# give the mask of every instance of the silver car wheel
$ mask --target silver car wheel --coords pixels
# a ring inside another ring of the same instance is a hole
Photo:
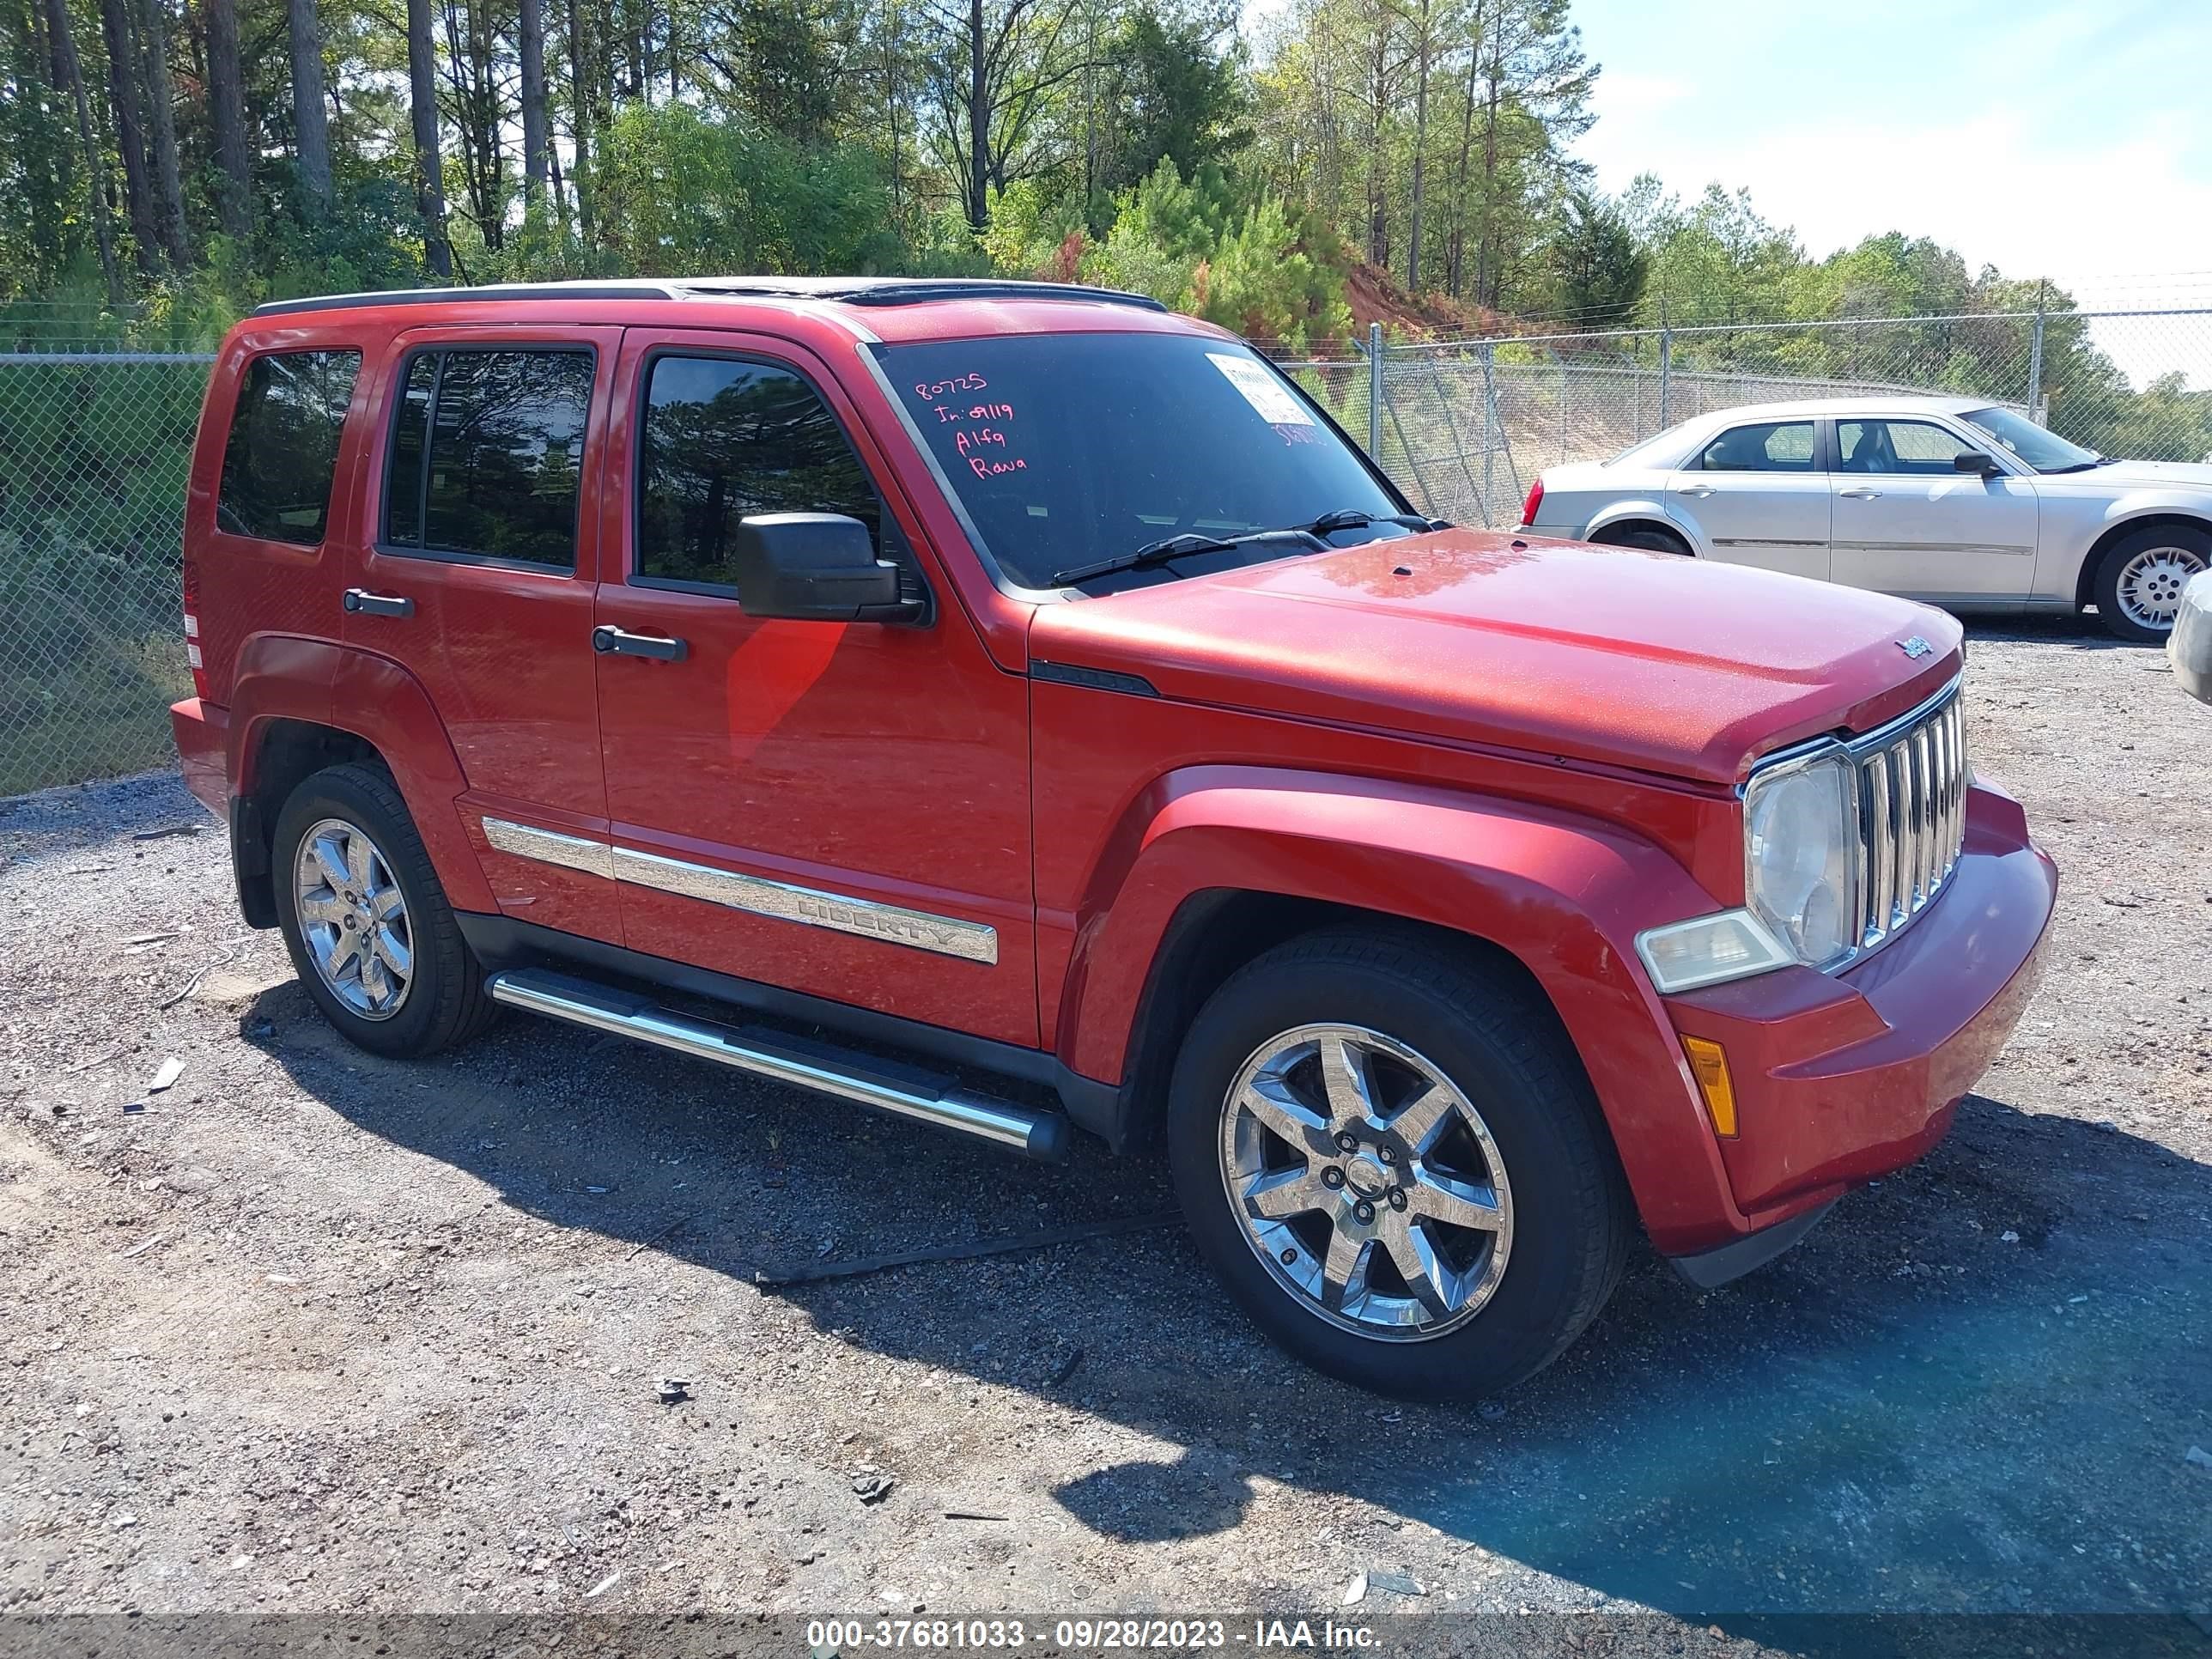
[[[339,818],[325,818],[315,823],[300,842],[295,883],[297,916],[303,940],[324,984],[354,1012],[368,1020],[385,1020],[399,1011],[412,984],[414,960],[410,923],[401,890],[381,850],[361,828]]]
[[[2177,616],[2182,591],[2191,578],[2206,568],[2203,558],[2190,549],[2166,546],[2145,549],[2130,558],[2118,574],[2115,589],[2118,605],[2128,620],[2142,628],[2155,630],[2171,629]]]
[[[1475,1108],[1433,1062],[1395,1040],[1364,1027],[1318,1024],[1285,1030],[1261,1045],[1239,1070],[1224,1105],[1218,1146],[1224,1188],[1249,1244],[1277,1281],[1322,1320],[1363,1336],[1395,1341],[1436,1339],[1470,1321],[1492,1298],[1505,1271],[1514,1235],[1510,1184],[1493,1138]]]

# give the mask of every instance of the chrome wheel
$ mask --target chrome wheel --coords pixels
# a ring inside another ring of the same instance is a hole
[[[1247,1242],[1276,1280],[1325,1321],[1366,1337],[1419,1341],[1440,1336],[1470,1320],[1492,1297],[1504,1273],[1513,1239],[1512,1198],[1502,1158],[1481,1115],[1437,1066],[1410,1048],[1363,1026],[1307,1025],[1283,1032],[1264,1042],[1242,1066],[1224,1103],[1218,1145],[1223,1184]]]
[[[2192,550],[2173,546],[2147,548],[2129,559],[2118,573],[2115,586],[2117,599],[2124,616],[2140,628],[2157,631],[2171,630],[2177,616],[2182,591],[2191,578],[2206,568],[2204,559]]]
[[[296,909],[302,939],[323,981],[352,1012],[372,1021],[387,1018],[398,1012],[408,995],[415,970],[411,928],[401,890],[382,852],[362,829],[342,819],[328,818],[317,822],[300,842],[295,872]]]

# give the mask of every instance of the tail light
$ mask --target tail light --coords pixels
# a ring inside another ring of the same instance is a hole
[[[1523,505],[1521,521],[1524,526],[1532,526],[1535,524],[1538,513],[1544,497],[1544,483],[1540,477],[1531,483]]]
[[[187,559],[182,565],[182,623],[186,654],[195,696],[202,699],[210,698],[210,685],[204,661],[198,614],[198,577],[196,564]]]

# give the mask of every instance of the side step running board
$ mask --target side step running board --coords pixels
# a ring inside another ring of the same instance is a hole
[[[532,969],[501,971],[490,976],[487,988],[495,1002],[702,1058],[775,1081],[834,1095],[890,1113],[924,1121],[1006,1146],[1034,1158],[1056,1162],[1066,1156],[1069,1127],[1063,1115],[966,1091],[932,1074],[893,1061],[758,1028],[721,1025],[665,1008],[640,995],[554,971]]]

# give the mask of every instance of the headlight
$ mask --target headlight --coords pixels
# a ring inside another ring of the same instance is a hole
[[[1638,950],[1659,992],[1669,994],[1748,976],[1795,963],[1825,969],[1847,957],[1857,945],[1858,872],[1857,772],[1848,754],[1817,753],[1772,765],[1753,774],[1745,791],[1746,907],[1648,930],[1637,938]]]
[[[1753,774],[1745,795],[1747,907],[1807,965],[1825,969],[1860,943],[1856,923],[1858,841],[1856,771],[1849,757],[1835,753],[1787,762]]]

